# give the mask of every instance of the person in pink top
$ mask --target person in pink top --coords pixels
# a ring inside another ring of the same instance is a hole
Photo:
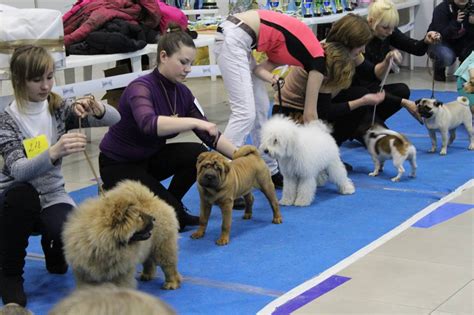
[[[323,80],[325,69],[324,51],[315,35],[310,28],[296,18],[268,10],[251,10],[230,16],[218,26],[215,52],[224,82],[228,94],[231,112],[224,134],[237,148],[243,145],[248,135],[251,136],[253,144],[258,146],[260,141],[260,130],[263,123],[267,120],[270,103],[265,82],[275,85],[278,81],[278,76],[272,74],[272,70],[281,65],[290,65],[303,67],[308,73],[303,119],[307,122],[317,119],[316,107],[319,89]],[[278,170],[276,161],[264,156],[272,174],[272,178],[276,188],[282,188],[282,178]],[[253,49],[266,53],[268,59],[258,65],[252,55]]]

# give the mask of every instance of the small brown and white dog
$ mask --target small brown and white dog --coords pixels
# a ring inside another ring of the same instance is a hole
[[[200,154],[197,161],[197,182],[200,198],[200,219],[198,230],[191,235],[191,238],[196,239],[202,238],[205,233],[213,204],[217,205],[221,208],[222,216],[221,235],[216,242],[217,245],[225,245],[229,243],[232,218],[232,206],[235,199],[240,196],[243,196],[245,200],[245,210],[243,219],[251,219],[252,215],[252,209],[254,198],[252,192],[253,188],[260,189],[268,200],[273,211],[273,216],[272,223],[277,224],[283,223],[274,187],[269,170],[264,161],[261,157],[256,147],[249,145],[245,145],[235,151],[232,162],[218,152],[205,152]]]
[[[394,165],[398,171],[398,175],[390,179],[394,182],[398,182],[405,171],[403,164],[407,158],[411,165],[411,172],[410,177],[416,177],[416,170],[417,166],[416,161],[416,149],[405,136],[395,131],[388,129],[381,125],[377,124],[368,129],[364,136],[364,140],[367,148],[374,162],[374,171],[368,174],[371,176],[377,176],[383,170],[384,162],[389,159],[392,159]]]
[[[446,155],[448,145],[452,144],[456,136],[456,128],[462,124],[464,125],[469,135],[469,143],[468,150],[474,150],[474,139],[472,121],[472,114],[469,107],[469,100],[463,96],[459,96],[455,101],[444,104],[435,99],[423,98],[414,102],[418,105],[417,110],[422,117],[425,125],[428,130],[431,140],[432,146],[429,152],[436,152],[437,146],[436,132],[438,129],[441,134],[442,146],[441,145],[440,155]],[[449,140],[448,137],[448,131],[449,133]]]

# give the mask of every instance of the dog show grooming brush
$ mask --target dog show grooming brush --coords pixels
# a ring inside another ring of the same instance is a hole
[[[382,92],[390,71],[394,63],[393,58],[393,56],[391,56],[389,62],[390,62],[385,72],[382,80],[380,85],[380,89],[379,92]],[[375,122],[375,117],[376,113],[377,103],[373,108],[373,113],[371,126],[374,126]]]
[[[98,186],[99,192],[100,195],[104,195],[104,193],[105,193],[103,189],[102,184],[94,168],[90,158],[87,152],[87,151],[84,150],[83,152],[90,168],[93,174]],[[80,116],[78,119],[79,134],[80,133],[82,133],[81,118]],[[95,100],[95,97],[92,95],[90,95],[89,97],[88,95],[89,101],[91,101]]]

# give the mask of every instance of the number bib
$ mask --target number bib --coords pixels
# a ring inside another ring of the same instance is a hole
[[[26,139],[23,141],[23,145],[28,159],[32,159],[45,151],[49,148],[49,143],[46,137],[46,135],[42,134],[38,136],[33,138]]]

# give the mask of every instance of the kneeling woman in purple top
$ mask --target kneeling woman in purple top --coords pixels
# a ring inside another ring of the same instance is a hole
[[[187,225],[199,225],[199,217],[188,214],[181,200],[196,180],[196,161],[199,154],[208,150],[202,143],[167,143],[168,139],[176,137],[180,132],[192,130],[207,146],[217,150],[230,158],[236,147],[220,133],[216,125],[207,120],[200,105],[189,89],[182,83],[190,71],[196,55],[196,49],[192,38],[178,27],[172,26],[169,32],[161,37],[158,44],[157,68],[150,73],[131,82],[125,90],[120,100],[119,107],[121,118],[120,122],[111,127],[100,144],[99,168],[105,189],[110,189],[123,179],[130,179],[140,181],[174,208],[182,230]],[[164,187],[160,181],[173,176],[168,188]]]

